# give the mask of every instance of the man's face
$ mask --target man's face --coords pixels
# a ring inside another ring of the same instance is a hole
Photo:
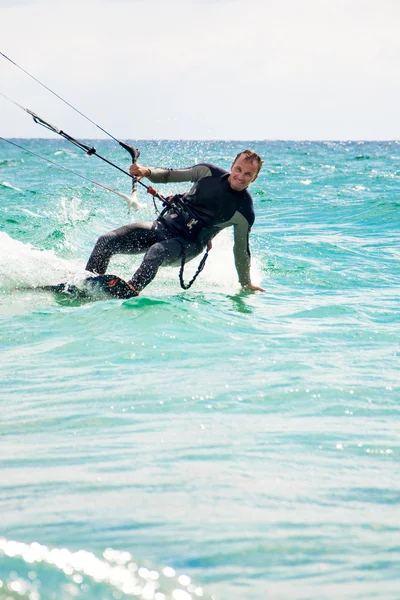
[[[228,178],[228,181],[232,189],[236,191],[242,191],[258,177],[258,166],[257,162],[246,157],[246,155],[241,155],[233,164],[232,162],[231,172]]]

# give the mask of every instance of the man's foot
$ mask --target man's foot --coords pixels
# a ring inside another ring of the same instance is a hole
[[[134,289],[132,285],[126,282],[119,277],[114,275],[101,275],[96,277],[90,277],[85,280],[85,284],[93,288],[93,289],[98,288],[112,297],[126,299],[133,297],[138,296],[138,292]]]

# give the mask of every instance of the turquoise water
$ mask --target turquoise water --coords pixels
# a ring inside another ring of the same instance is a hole
[[[229,231],[217,237],[204,271],[189,292],[180,290],[177,269],[164,269],[138,299],[74,303],[29,287],[83,278],[86,261],[98,235],[129,221],[153,219],[152,203],[141,188],[138,197],[147,207],[128,216],[123,200],[0,141],[0,307],[1,383],[0,598],[48,599],[113,598],[255,600],[400,599],[400,421],[399,408],[400,144],[396,142],[140,142],[142,165],[183,166],[207,160],[228,169],[233,156],[249,144],[265,158],[265,167],[252,188],[257,218],[251,237],[253,277],[267,292],[254,294],[238,289]],[[94,157],[89,158],[60,140],[15,140],[29,149],[115,189],[129,194],[129,179]],[[111,142],[95,142],[98,152],[127,167],[127,157]],[[118,256],[109,269],[128,278],[140,259]],[[158,186],[162,194],[187,188]],[[197,263],[187,265],[187,277],[194,273]]]

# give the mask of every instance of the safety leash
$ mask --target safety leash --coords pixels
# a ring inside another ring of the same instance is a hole
[[[180,285],[182,289],[187,290],[191,287],[203,269],[207,260],[209,252],[209,246],[207,246],[206,250],[200,262],[196,272],[192,279],[187,283],[185,283],[183,278],[184,274],[184,269],[186,261],[186,250],[182,243],[181,245],[182,249],[182,254],[181,265],[180,269],[179,276]]]

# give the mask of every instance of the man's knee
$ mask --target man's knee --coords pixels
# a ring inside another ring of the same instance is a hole
[[[157,242],[150,247],[146,253],[144,259],[149,261],[152,263],[156,263],[159,267],[165,259],[167,255],[167,251],[163,243]]]

